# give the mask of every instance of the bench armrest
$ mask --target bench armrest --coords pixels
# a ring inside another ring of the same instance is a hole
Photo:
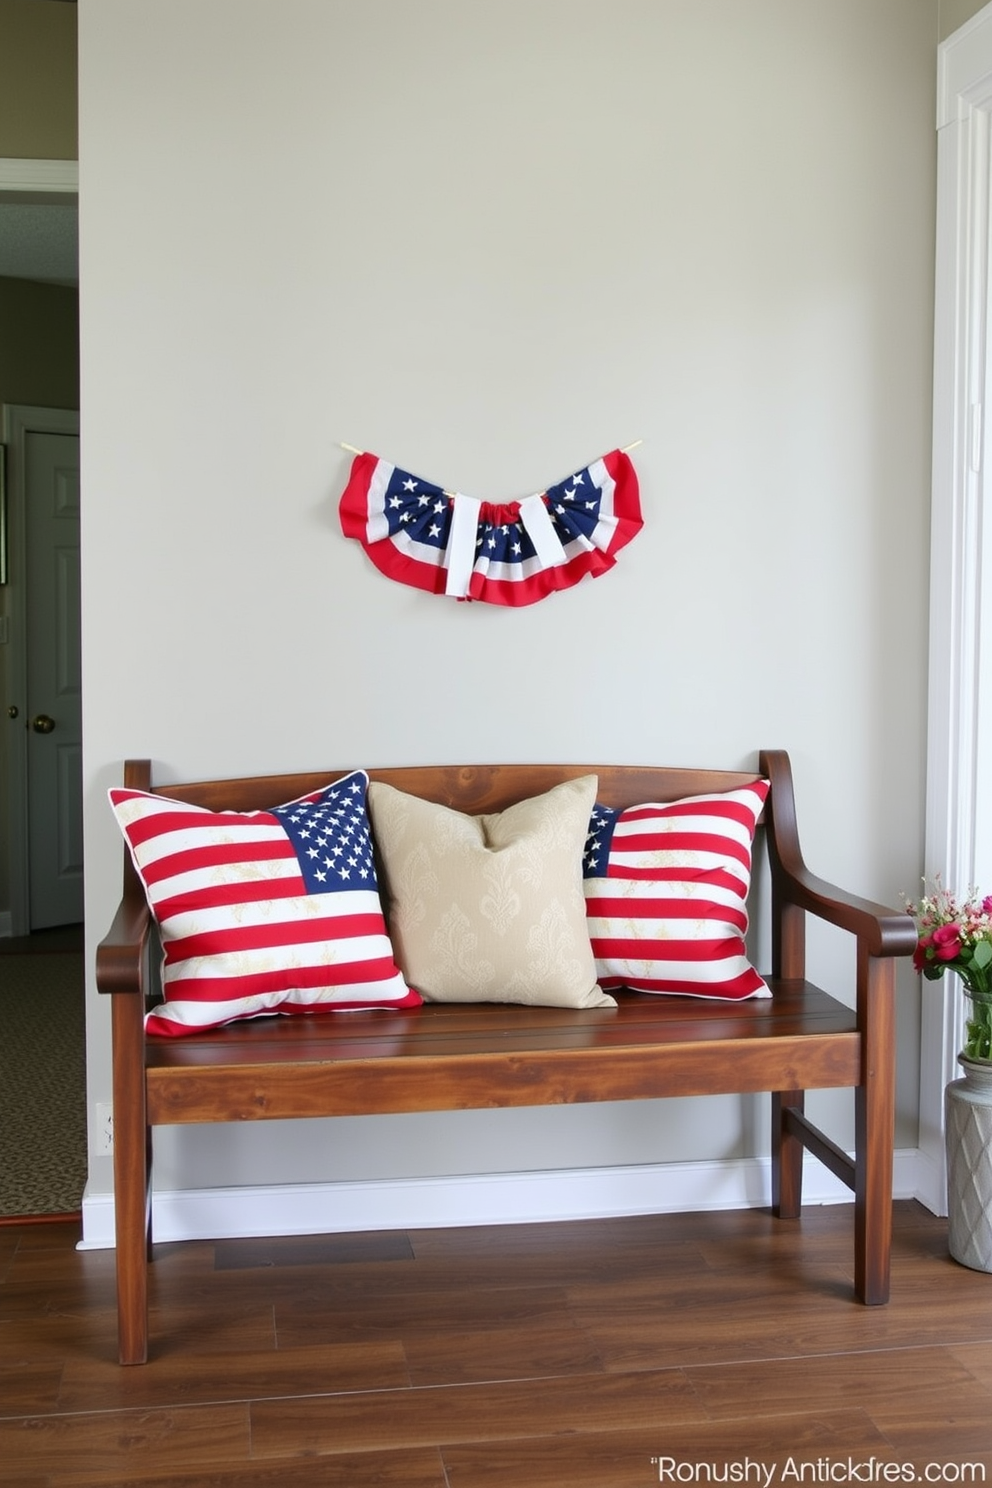
[[[784,870],[784,892],[786,900],[830,923],[849,931],[865,941],[868,954],[875,956],[904,956],[913,954],[917,944],[917,932],[915,924],[909,915],[851,894],[812,874],[804,866],[797,871]]]
[[[854,934],[871,956],[903,956],[912,954],[917,944],[917,929],[911,916],[852,894],[812,874],[805,865],[799,841],[791,767],[785,751],[770,750],[760,753],[760,770],[772,782],[767,812],[768,849],[775,891],[781,905],[793,905]]]
[[[96,949],[96,979],[99,992],[108,994],[127,993],[144,997],[148,989],[148,949],[152,926],[152,919],[146,900],[136,895],[126,895],[119,906],[109,932]]]

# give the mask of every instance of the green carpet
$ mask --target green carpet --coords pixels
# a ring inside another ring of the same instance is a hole
[[[84,996],[84,959],[82,953],[60,952],[53,954],[0,954],[0,1218],[79,1211],[87,1171]]]

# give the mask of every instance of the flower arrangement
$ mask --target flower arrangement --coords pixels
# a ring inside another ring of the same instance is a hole
[[[976,890],[971,890],[966,898],[960,900],[938,882],[932,893],[924,894],[917,904],[906,899],[906,908],[915,920],[919,937],[913,964],[928,980],[939,980],[947,969],[958,972],[971,1003],[971,1015],[966,1022],[966,1043],[962,1052],[967,1058],[992,1062],[992,894],[980,899]]]

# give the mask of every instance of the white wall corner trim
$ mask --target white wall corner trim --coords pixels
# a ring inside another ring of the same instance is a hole
[[[938,145],[930,607],[930,646],[925,873],[940,874],[945,885],[961,893],[980,882],[983,850],[988,861],[990,847],[979,840],[980,809],[992,790],[992,746],[982,708],[982,677],[989,691],[987,617],[992,568],[982,516],[987,500],[987,415],[990,227],[989,176],[992,153],[992,6],[987,7],[938,48]],[[932,1180],[925,1186],[944,1213],[943,1089],[959,1072],[955,1063],[964,1025],[963,996],[950,976],[936,988],[923,990],[920,1087],[920,1148]]]
[[[771,1202],[770,1159],[750,1159],[415,1179],[155,1192],[153,1197],[152,1230],[156,1242],[270,1236],[533,1223],[768,1206]],[[82,1251],[114,1247],[113,1194],[84,1195]],[[809,1156],[804,1162],[804,1202],[812,1206],[853,1201],[849,1189]],[[894,1160],[894,1197],[917,1198],[917,1151],[899,1150]]]
[[[937,105],[937,129],[968,112],[966,111],[992,89],[992,7],[986,6],[938,46]]]

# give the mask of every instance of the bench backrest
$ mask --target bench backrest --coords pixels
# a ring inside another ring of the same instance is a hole
[[[418,766],[368,769],[370,779],[471,815],[500,811],[513,804],[545,792],[561,782],[591,773],[598,776],[597,800],[617,810],[647,802],[671,802],[688,796],[733,790],[762,778],[758,773],[645,766],[561,764],[502,764]],[[236,778],[176,784],[151,784],[151,762],[140,760],[125,763],[124,782],[131,789],[152,790],[158,795],[213,810],[262,811],[321,789],[354,769]],[[758,833],[751,898],[756,924],[762,923],[760,879],[760,843],[764,833]],[[124,897],[140,900],[144,895],[127,851],[124,855]],[[387,882],[376,850],[380,895],[388,909]]]
[[[761,778],[757,773],[618,765],[502,764],[419,766],[368,769],[370,779],[469,814],[490,813],[544,792],[560,782],[592,773],[599,777],[598,800],[614,808],[623,808],[650,801],[670,802],[691,795],[735,789]],[[315,791],[354,768],[273,776],[250,777],[177,784],[152,785],[147,761],[129,761],[125,769],[125,785],[214,810],[263,810]]]

